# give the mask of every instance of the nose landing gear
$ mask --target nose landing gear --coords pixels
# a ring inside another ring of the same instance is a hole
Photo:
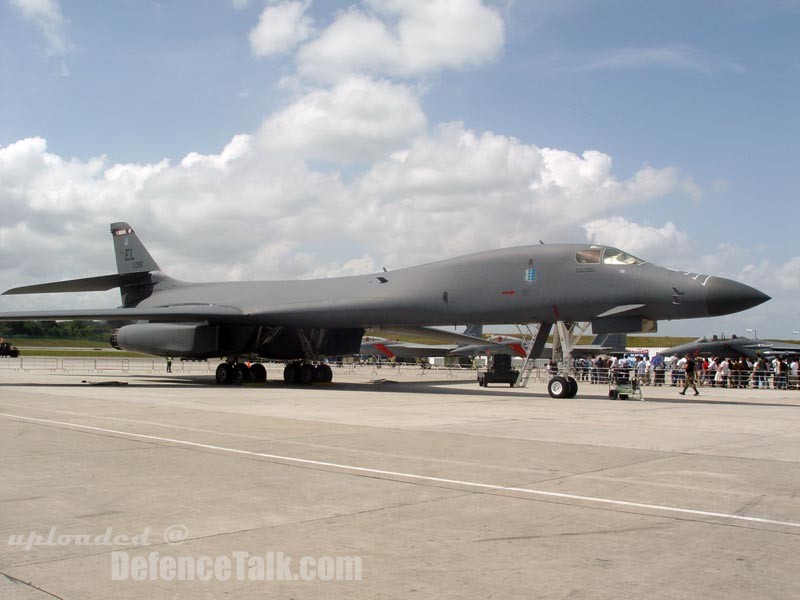
[[[548,386],[548,392],[551,397],[556,398],[573,398],[577,395],[578,387],[577,381],[572,376],[556,376],[549,381]]]

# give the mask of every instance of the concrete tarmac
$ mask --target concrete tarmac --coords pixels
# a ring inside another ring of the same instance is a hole
[[[800,587],[800,391],[701,389],[700,397],[678,396],[676,387],[644,388],[646,401],[608,400],[606,387],[582,384],[578,399],[550,399],[542,382],[531,382],[528,388],[478,387],[472,375],[362,370],[336,370],[333,384],[294,388],[275,381],[259,386],[219,387],[210,376],[16,372],[0,371],[0,597],[5,599],[224,598],[799,598]]]

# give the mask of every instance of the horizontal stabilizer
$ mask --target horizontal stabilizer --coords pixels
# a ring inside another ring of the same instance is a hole
[[[177,322],[212,321],[223,319],[227,322],[238,321],[247,322],[248,318],[242,311],[234,307],[213,305],[180,305],[176,306],[133,308],[47,311],[17,312],[0,313],[0,321],[33,321],[44,320],[48,321],[69,320],[112,320],[116,321],[145,320]]]
[[[434,328],[418,326],[380,326],[372,330],[401,335],[410,335],[432,340],[460,344],[472,344],[495,345],[500,346],[503,344],[496,344],[479,337],[475,337]]]
[[[103,291],[126,285],[133,285],[142,281],[148,277],[146,273],[130,273],[128,274],[117,274],[69,280],[25,286],[10,289],[2,293],[5,295],[79,292],[98,291]]]

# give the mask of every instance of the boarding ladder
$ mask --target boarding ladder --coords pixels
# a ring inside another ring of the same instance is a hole
[[[535,359],[531,357],[531,352],[534,346],[533,342],[534,336],[529,324],[517,324],[516,326],[523,340],[523,346],[526,350],[526,354],[514,387],[526,387],[535,366]]]
[[[526,387],[533,371],[535,367],[536,359],[541,356],[546,340],[550,333],[552,327],[552,323],[540,323],[535,336],[528,324],[516,325],[522,336],[527,340],[524,345],[527,350],[525,358],[514,387]]]

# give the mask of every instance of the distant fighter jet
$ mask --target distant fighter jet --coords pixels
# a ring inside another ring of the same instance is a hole
[[[386,359],[404,359],[413,358],[444,357],[451,356],[454,351],[467,344],[484,343],[481,337],[482,325],[469,325],[463,333],[461,344],[449,344],[435,345],[420,343],[405,342],[369,335],[363,335],[359,354],[363,356],[374,356]],[[501,345],[496,344],[497,348],[503,349]]]
[[[496,335],[490,337],[486,342],[458,347],[450,353],[457,356],[476,356],[490,354],[509,354],[513,356],[526,357],[532,340],[527,340],[514,336]],[[627,336],[626,334],[603,334],[596,336],[590,345],[575,345],[572,349],[572,356],[584,356],[592,354],[600,354],[614,352],[625,352]],[[549,343],[544,346],[543,356],[548,357],[552,354],[552,347]]]
[[[164,356],[197,358],[226,357],[215,373],[219,383],[266,379],[266,369],[259,363],[251,367],[239,360],[252,356],[287,361],[282,377],[288,383],[332,380],[332,372],[326,364],[313,364],[323,357],[358,353],[365,329],[378,327],[402,333],[426,331],[431,339],[461,343],[448,332],[424,327],[472,323],[541,323],[533,347],[533,358],[538,357],[555,322],[591,322],[595,334],[656,330],[656,320],[717,316],[741,311],[765,302],[769,297],[755,288],[727,279],[660,268],[613,247],[583,244],[550,244],[486,251],[391,272],[315,280],[200,283],[181,282],[164,274],[127,222],[111,224],[118,274],[20,287],[4,292],[10,294],[97,291],[120,287],[123,307],[114,309],[30,311],[0,313],[0,320],[87,320],[138,321],[118,329],[111,340],[116,348]],[[578,385],[560,374],[547,385],[551,395],[562,397],[576,394]]]
[[[682,356],[686,354],[704,356],[743,357],[754,359],[758,357],[771,358],[777,356],[800,355],[800,345],[775,341],[738,337],[734,335],[729,338],[722,336],[713,335],[711,339],[703,337],[691,342],[663,350],[659,354],[666,356],[677,355]]]

